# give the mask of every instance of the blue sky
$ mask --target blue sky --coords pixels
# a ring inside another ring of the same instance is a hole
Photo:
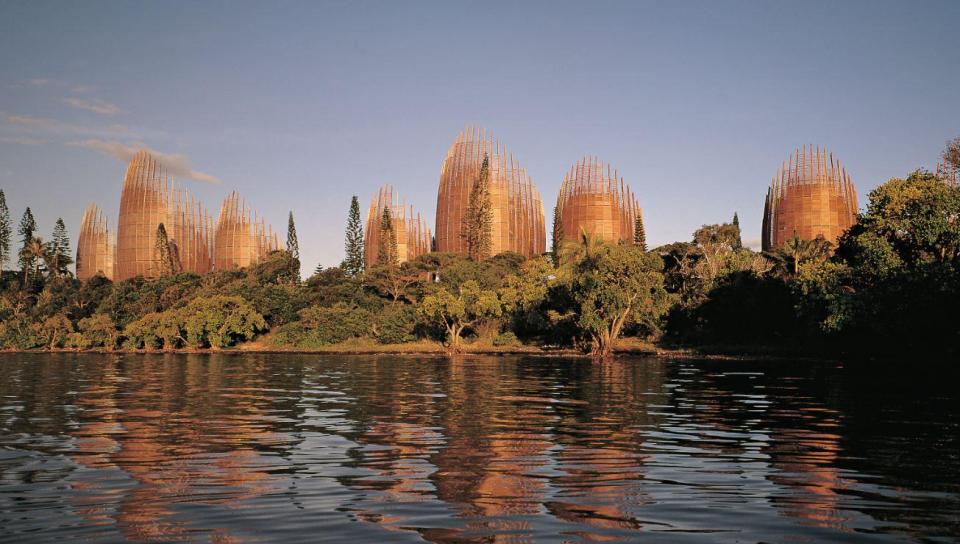
[[[724,221],[739,211],[745,240],[759,240],[764,192],[781,161],[796,147],[810,143],[826,145],[849,170],[863,201],[876,184],[919,167],[933,168],[946,140],[960,135],[960,2],[278,2],[0,2],[0,182],[17,222],[25,206],[31,206],[46,236],[60,215],[75,236],[85,203],[100,203],[115,227],[126,147],[141,145],[171,155],[182,180],[215,215],[225,194],[236,188],[283,233],[288,210],[295,212],[305,270],[342,259],[344,222],[351,195],[359,195],[364,212],[378,186],[390,182],[433,223],[439,172],[446,150],[465,123],[481,124],[498,135],[529,172],[543,195],[548,217],[564,174],[583,154],[595,155],[617,167],[641,200],[651,245],[687,239],[700,224]]]

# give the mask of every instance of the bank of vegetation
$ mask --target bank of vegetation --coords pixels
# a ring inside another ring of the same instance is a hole
[[[834,248],[828,241],[793,239],[775,252],[761,253],[742,246],[739,222],[702,226],[687,240],[648,250],[639,244],[608,244],[582,232],[577,242],[560,245],[554,253],[527,259],[513,253],[483,256],[483,231],[471,231],[480,250],[470,257],[434,252],[401,264],[387,247],[379,264],[364,270],[358,206],[353,202],[347,229],[347,257],[340,267],[321,269],[302,281],[296,252],[278,251],[252,267],[197,276],[168,267],[159,279],[136,278],[113,283],[101,275],[82,283],[71,276],[69,241],[61,220],[48,243],[37,236],[32,214],[27,208],[14,240],[9,211],[0,191],[0,266],[15,256],[20,266],[0,274],[0,349],[49,349],[166,350],[231,348],[240,345],[279,350],[414,351],[440,349],[448,352],[571,349],[606,357],[621,344],[707,347],[718,350],[776,350],[782,353],[885,357],[955,357],[960,339],[960,189],[923,170],[884,183],[870,193],[867,207]],[[956,165],[960,146],[955,141],[944,156]]]

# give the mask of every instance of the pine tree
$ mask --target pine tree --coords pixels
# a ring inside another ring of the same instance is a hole
[[[318,275],[322,273],[324,270],[324,269],[323,265],[318,263],[314,271],[314,275]]]
[[[396,234],[389,207],[385,207],[381,219],[379,227],[379,233],[377,263],[379,265],[395,266],[399,264]]]
[[[4,270],[10,254],[10,247],[12,232],[12,226],[4,192],[0,189],[0,273]]]
[[[461,231],[461,236],[465,239],[467,247],[467,255],[470,259],[478,261],[489,256],[492,243],[492,229],[493,213],[489,190],[489,157],[485,153],[479,174],[470,192],[467,209],[465,214]]]
[[[290,211],[288,219],[287,250],[295,259],[299,259],[299,245],[292,211]]]
[[[36,228],[36,222],[29,207],[27,207],[22,217],[18,231],[21,241],[21,251],[19,257],[20,268],[24,273],[25,278],[29,277],[29,272],[35,268],[35,256],[31,256],[30,252],[25,251],[29,243],[34,240]]]
[[[70,250],[70,242],[63,219],[58,217],[48,246],[53,268],[52,272],[59,276],[68,274],[68,266],[73,263]]]
[[[738,249],[742,248],[742,239],[739,220],[737,212],[735,212],[733,217],[732,224],[736,229],[736,239],[734,243],[734,249]]]
[[[635,220],[634,244],[641,248],[643,251],[647,251],[647,245],[644,224],[643,226],[642,216],[638,214]]]
[[[345,258],[341,266],[346,274],[350,276],[355,276],[361,274],[364,269],[364,239],[360,215],[359,201],[357,196],[353,196],[351,202],[346,230],[345,249]]]
[[[176,274],[176,266],[174,261],[174,257],[171,253],[171,245],[164,224],[159,223],[156,233],[155,248],[159,269],[159,276],[166,276]]]
[[[292,258],[290,261],[290,274],[295,284],[299,284],[301,279],[300,273],[299,246],[292,210],[288,217],[287,250]]]
[[[559,205],[554,207],[552,239],[552,250],[554,262],[556,264],[559,258],[561,244],[563,239],[563,231],[561,219],[560,209]]]

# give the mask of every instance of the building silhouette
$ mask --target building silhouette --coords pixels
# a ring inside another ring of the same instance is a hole
[[[114,279],[115,241],[111,235],[106,217],[98,206],[91,203],[85,210],[82,219],[78,239],[76,259],[76,275],[79,280],[85,281],[99,274],[109,279]]]
[[[383,185],[371,201],[366,220],[364,237],[365,243],[364,251],[366,268],[370,268],[378,263],[382,219],[385,209],[389,208],[396,243],[398,264],[415,259],[420,255],[430,252],[432,239],[431,231],[419,213],[415,213],[413,206],[407,206],[390,185]]]
[[[595,157],[584,157],[573,166],[564,178],[557,201],[557,215],[559,223],[554,234],[561,241],[576,241],[583,231],[600,239],[612,242],[633,242],[637,220],[642,226],[642,211],[634,195],[615,170]]]
[[[768,190],[763,215],[762,247],[764,251],[776,249],[795,236],[805,240],[811,240],[819,236],[834,244],[842,233],[855,223],[858,206],[855,188],[848,173],[826,149],[810,145],[796,150],[778,171]]]
[[[532,180],[511,153],[490,133],[479,127],[467,126],[458,136],[448,151],[441,170],[437,202],[436,231],[437,251],[467,254],[467,244],[463,234],[463,226],[471,191],[479,176],[484,157],[489,161],[489,189],[492,217],[490,255],[511,251],[530,257],[545,252],[545,233],[542,200]]]

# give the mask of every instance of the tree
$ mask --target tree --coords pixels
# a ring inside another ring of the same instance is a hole
[[[637,246],[604,244],[590,257],[584,258],[574,265],[574,273],[569,290],[575,306],[578,326],[591,339],[591,353],[600,359],[611,356],[613,346],[625,326],[633,324],[651,331],[657,330],[660,317],[668,310],[672,297],[664,290],[663,262],[658,255],[641,251]]]
[[[463,221],[461,235],[466,242],[468,258],[478,261],[488,257],[492,247],[492,232],[493,212],[489,189],[489,157],[485,153],[479,174],[473,185],[469,196],[467,209]]]
[[[319,263],[318,263],[314,270],[313,275],[317,275],[321,274],[324,270],[323,264]]]
[[[644,251],[647,251],[647,245],[644,224],[643,226],[642,216],[638,214],[635,220],[634,231],[634,244],[639,247]]]
[[[21,243],[21,250],[19,256],[19,262],[21,270],[24,275],[24,281],[28,280],[29,271],[35,268],[35,262],[31,256],[37,253],[25,251],[27,244],[33,241],[37,226],[35,220],[29,207],[27,207],[21,219],[18,231]]]
[[[569,241],[565,242],[561,245],[559,263],[562,265],[570,265],[592,257],[600,248],[606,245],[604,241],[582,228],[576,241]]]
[[[734,246],[735,249],[739,249],[743,247],[742,244],[742,233],[738,216],[737,212],[735,212],[733,217],[732,224],[736,229],[736,238]]]
[[[41,264],[47,261],[48,257],[48,247],[40,237],[32,237],[24,243],[19,256],[23,267],[23,282],[25,286],[31,279],[39,278],[41,274]]]
[[[288,220],[288,225],[287,242],[286,247],[288,252],[292,258],[290,262],[292,267],[291,274],[297,284],[299,284],[301,279],[300,274],[299,247],[295,224],[292,212],[290,210]]]
[[[416,302],[416,296],[411,292],[411,288],[423,280],[426,269],[413,262],[405,262],[397,266],[376,266],[367,271],[365,275],[365,282],[390,298],[395,304],[405,297],[412,302]]]
[[[827,260],[832,255],[833,245],[821,235],[812,240],[804,240],[794,235],[779,248],[767,254],[774,262],[776,267],[781,269],[781,273],[785,275],[796,275],[801,273],[807,263],[820,264]]]
[[[558,264],[560,251],[563,240],[563,231],[561,213],[559,206],[555,206],[553,218],[552,243],[552,250],[554,265]]]
[[[10,248],[12,232],[12,225],[4,191],[0,190],[0,271],[1,273],[4,269],[10,254]]]
[[[157,228],[155,246],[160,276],[168,276],[177,274],[180,268],[178,255],[174,246],[169,240],[166,229],[163,223],[160,223]]]
[[[377,262],[378,266],[395,266],[399,264],[397,245],[397,237],[391,214],[390,206],[384,208],[379,225]]]
[[[48,253],[49,259],[48,268],[50,273],[59,277],[64,276],[69,274],[68,266],[73,263],[70,250],[70,242],[67,234],[65,225],[62,218],[58,218],[55,225],[52,235],[51,240],[48,244]]]
[[[287,242],[286,247],[288,252],[290,252],[293,257],[299,259],[299,245],[292,211],[289,211],[288,222]]]
[[[442,325],[446,333],[449,351],[456,353],[462,351],[462,333],[466,329],[474,326],[482,320],[491,317],[499,317],[502,313],[502,307],[496,292],[482,289],[476,281],[470,280],[462,284],[456,295],[444,288],[424,297],[417,308],[417,315],[430,324]]]
[[[364,238],[360,216],[359,202],[357,196],[353,196],[351,202],[346,230],[345,243],[345,258],[341,266],[345,273],[350,276],[355,276],[361,274],[364,269]]]

